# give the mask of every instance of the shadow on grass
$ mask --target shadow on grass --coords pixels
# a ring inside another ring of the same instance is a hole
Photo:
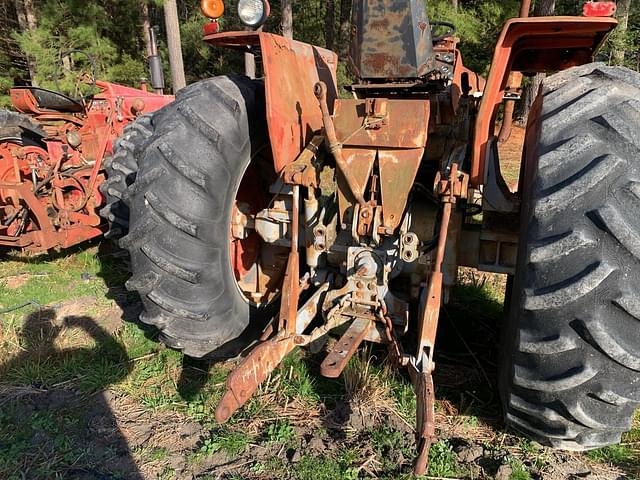
[[[0,389],[0,465],[0,476],[7,479],[20,478],[48,479],[53,478],[112,479],[143,479],[133,459],[126,440],[120,431],[104,390],[125,378],[132,370],[124,345],[89,316],[67,316],[60,318],[54,309],[44,308],[27,315],[20,331],[21,352],[0,366],[4,385]],[[71,329],[93,341],[94,346],[65,348],[59,344]]]
[[[141,300],[137,292],[132,292],[128,291],[125,285],[130,276],[129,258],[127,252],[121,249],[113,242],[104,240],[99,246],[97,256],[100,263],[100,269],[97,274],[104,282],[107,288],[107,298],[114,301],[118,306],[122,313],[122,320],[129,323],[135,324],[144,334],[147,339],[158,342],[158,332],[155,327],[145,324],[138,319],[143,309]]]
[[[18,250],[10,249],[0,249],[0,260],[8,260],[15,262],[29,264],[34,264],[51,262],[64,259],[71,258],[91,248],[101,244],[102,238],[96,238],[68,248],[57,251],[50,251],[49,253],[31,254],[24,253]]]
[[[503,318],[503,304],[495,299],[495,295],[485,285],[462,284],[454,288],[449,304],[443,306],[441,311],[436,346],[435,361],[437,366],[434,376],[437,399],[450,402],[458,413],[482,418],[501,425],[501,408],[497,385],[500,337],[500,329]]]

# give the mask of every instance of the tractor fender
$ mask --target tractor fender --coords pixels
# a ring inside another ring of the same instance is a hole
[[[475,188],[485,183],[488,150],[498,110],[508,84],[509,74],[513,71],[528,74],[558,71],[592,62],[596,53],[608,35],[617,25],[616,19],[601,17],[544,17],[516,18],[506,22],[498,40],[476,120],[474,141],[472,147],[472,161],[470,182]]]
[[[266,116],[275,169],[278,173],[288,164],[294,161],[317,132],[323,128],[322,114],[318,101],[314,94],[314,86],[319,80],[327,84],[327,104],[332,106],[337,96],[336,72],[338,60],[335,52],[277,35],[263,32],[225,32],[205,36],[204,40],[211,45],[245,51],[259,49],[263,67],[266,101]]]

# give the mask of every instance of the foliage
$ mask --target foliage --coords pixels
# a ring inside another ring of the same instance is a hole
[[[14,37],[24,52],[34,59],[36,67],[36,79],[41,86],[73,94],[79,94],[79,78],[85,74],[92,75],[93,66],[91,62],[95,62],[96,76],[100,79],[134,85],[144,74],[145,69],[140,54],[141,43],[136,25],[139,21],[137,0],[120,0],[108,3],[92,1],[70,0],[63,2],[52,0],[43,0],[38,10],[38,26],[34,31],[14,32]]]
[[[277,420],[277,421],[269,425],[266,432],[266,438],[268,442],[278,443],[285,444],[289,444],[294,439],[295,435],[295,431],[292,425],[286,420]]]
[[[452,447],[447,440],[440,440],[432,445],[429,454],[429,467],[428,472],[429,476],[448,478],[461,476],[461,468]]]
[[[79,79],[83,73],[90,73],[91,65],[85,55],[68,53],[73,50],[83,51],[95,60],[98,78],[135,86],[147,74],[144,34],[142,30],[142,3],[148,2],[151,23],[160,26],[159,49],[164,62],[166,84],[170,85],[161,0],[117,0],[106,2],[95,0],[34,0],[38,27],[34,30],[20,31],[14,11],[0,22],[3,31],[11,35],[0,48],[0,107],[8,107],[7,89],[15,83],[24,84],[29,82],[26,57],[35,61],[36,81],[46,88],[58,89],[71,94],[86,93],[86,88],[81,88]],[[482,75],[487,73],[496,40],[505,21],[517,14],[520,2],[516,0],[460,0],[457,11],[449,0],[425,0],[431,21],[445,21],[455,23],[465,64]],[[178,6],[187,79],[189,83],[215,75],[244,72],[242,53],[211,47],[202,42],[202,27],[205,21],[199,10],[198,1],[178,0]],[[349,19],[348,0],[334,0],[334,18],[328,18],[327,2],[319,0],[299,0],[294,3],[294,35],[296,39],[324,47],[328,40],[327,25],[333,24],[334,49],[344,58],[348,49],[348,29],[342,29],[341,22]],[[625,51],[623,63],[630,68],[640,69],[640,4],[632,2],[626,31],[615,32],[605,43],[599,59],[610,63],[616,61],[615,51]],[[220,22],[224,30],[243,29],[237,16],[237,0],[226,0],[226,14]],[[578,15],[582,3],[575,0],[556,0],[556,15]],[[280,0],[272,0],[272,15],[265,26],[266,31],[280,33]],[[352,82],[344,61],[340,63],[338,81],[341,87]],[[22,51],[22,58],[18,58],[10,43],[14,41]]]

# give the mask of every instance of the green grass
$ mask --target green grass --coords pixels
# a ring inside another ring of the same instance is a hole
[[[373,347],[352,358],[341,379],[325,379],[318,374],[321,358],[296,348],[257,393],[225,426],[216,425],[213,419],[230,366],[186,359],[178,352],[161,347],[153,330],[134,323],[120,323],[116,331],[89,329],[84,324],[62,326],[37,316],[43,313],[33,306],[0,315],[1,384],[38,390],[66,388],[79,393],[89,403],[92,394],[108,388],[127,398],[136,409],[158,415],[177,415],[186,420],[198,422],[206,434],[186,453],[192,466],[204,466],[220,453],[243,464],[246,474],[229,471],[225,478],[352,479],[372,475],[361,467],[371,458],[366,466],[380,478],[413,478],[409,472],[415,453],[407,444],[406,435],[384,422],[395,413],[412,426],[415,421],[416,399],[409,379],[387,366],[385,349]],[[32,300],[51,307],[86,297],[88,303],[77,308],[80,313],[98,323],[113,305],[114,290],[125,296],[122,286],[127,274],[115,258],[99,255],[96,247],[56,256],[24,259],[13,258],[0,264],[0,309]],[[63,478],[71,465],[89,469],[97,462],[94,449],[72,440],[88,428],[84,415],[70,407],[56,412],[41,408],[21,414],[18,401],[0,406],[0,479],[18,479],[27,465],[31,479]],[[489,323],[500,319],[503,284],[477,276],[454,289],[455,305],[447,309],[457,322],[463,315]],[[302,451],[297,464],[286,460],[307,434],[313,434],[329,444],[336,430],[323,420],[338,403],[376,412],[378,424],[358,432],[348,431],[324,453]],[[509,456],[513,480],[527,480],[538,475],[549,460],[547,450],[530,441],[510,439],[517,454]],[[637,471],[640,416],[633,431],[625,435],[622,445],[590,452],[588,458],[629,471]],[[449,440],[441,440],[432,445],[428,475],[446,478],[463,478],[471,473],[460,464]],[[141,446],[134,451],[136,462],[159,464],[154,478],[178,478],[182,474],[166,463],[175,455],[169,446]],[[456,424],[469,431],[485,427],[485,417],[460,400],[461,417]],[[255,445],[286,453],[250,462],[252,449]],[[23,275],[24,283],[16,288],[7,288],[8,278]],[[50,450],[35,448],[33,442],[42,438]],[[505,458],[505,448],[496,446],[495,457]],[[118,455],[105,448],[103,460]]]
[[[447,440],[440,440],[432,445],[429,454],[429,460],[428,475],[436,477],[451,478],[459,477],[465,475],[464,469],[459,465],[457,457],[452,447]]]
[[[587,452],[587,456],[591,459],[598,462],[621,466],[635,459],[636,459],[637,453],[628,446],[620,445],[613,445],[597,449]]]
[[[509,462],[512,469],[512,472],[510,476],[510,480],[531,480],[532,478],[530,473],[526,466],[519,460],[511,458]]]
[[[294,478],[298,480],[356,480],[358,477],[358,469],[350,465],[342,460],[331,457],[321,457],[303,456],[294,469]]]

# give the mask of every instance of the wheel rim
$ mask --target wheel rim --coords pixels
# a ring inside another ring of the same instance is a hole
[[[235,197],[232,209],[230,236],[230,261],[237,287],[249,303],[258,306],[263,306],[273,302],[279,294],[289,252],[287,247],[273,245],[266,243],[252,227],[252,223],[257,213],[269,206],[270,197],[268,193],[268,185],[265,180],[258,172],[258,168],[252,164],[246,170]]]

